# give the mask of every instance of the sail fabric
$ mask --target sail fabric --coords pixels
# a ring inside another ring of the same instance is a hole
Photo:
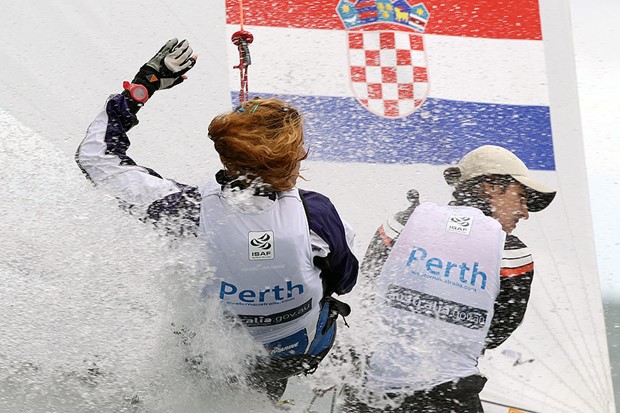
[[[493,2],[489,1],[315,0],[257,0],[243,4],[243,24],[254,36],[249,74],[250,96],[276,96],[299,107],[306,120],[306,137],[310,150],[309,162],[323,171],[317,176],[348,177],[344,184],[311,182],[346,205],[342,213],[362,214],[364,218],[352,221],[358,232],[359,253],[380,222],[404,206],[397,201],[412,187],[428,200],[445,204],[451,197],[441,174],[447,165],[454,164],[468,151],[484,144],[500,145],[513,151],[540,180],[559,190],[552,206],[520,223],[516,233],[533,251],[535,274],[531,297],[524,322],[502,347],[486,352],[479,365],[489,380],[481,396],[488,411],[506,412],[511,408],[534,412],[613,411],[613,396],[593,243],[583,157],[575,148],[580,148],[579,115],[570,42],[567,6],[558,1]],[[226,4],[227,37],[240,28],[240,2],[228,0]],[[239,90],[236,71],[229,76],[231,99],[235,104]],[[238,63],[236,51],[229,51],[229,67]],[[350,200],[353,193],[356,200],[364,199],[363,206]],[[385,215],[371,220],[379,210]]]
[[[254,35],[249,72],[250,95],[278,96],[299,106],[306,118],[310,158],[303,163],[301,187],[326,193],[356,231],[356,251],[360,257],[379,224],[408,205],[404,194],[414,187],[423,199],[445,205],[451,196],[441,172],[480,144],[495,143],[514,151],[541,181],[559,190],[550,207],[521,222],[515,232],[533,253],[535,276],[525,321],[500,348],[487,351],[479,366],[489,380],[482,394],[487,412],[508,411],[508,406],[536,412],[615,412],[581,138],[568,2],[560,0],[510,2],[458,0],[423,2],[425,9],[404,10],[401,1],[377,1],[299,0],[245,0],[243,27]],[[0,90],[0,109],[63,151],[69,164],[87,125],[108,95],[122,91],[122,80],[131,80],[137,71],[170,37],[187,38],[200,59],[183,84],[155,95],[139,113],[141,124],[132,131],[134,156],[179,182],[200,185],[220,168],[219,159],[206,140],[208,122],[217,114],[229,110],[239,91],[238,53],[229,36],[240,27],[239,1],[178,3],[112,0],[105,2],[23,0],[3,4],[4,23],[0,28],[0,76],[8,80]],[[291,385],[287,397],[310,403],[312,394],[305,381]],[[54,165],[39,163],[32,183],[55,175]],[[356,26],[344,7],[358,4],[358,21],[368,22],[366,30]],[[354,321],[356,302],[350,297],[354,313],[347,319],[352,327],[341,331],[361,331]],[[389,66],[390,53],[408,64]],[[27,234],[29,220],[13,231]],[[6,211],[18,217],[20,212],[10,204]],[[392,48],[383,54],[373,42]],[[377,32],[391,20],[387,35]],[[149,25],[143,23],[145,10],[149,10]],[[411,50],[401,48],[407,38]],[[68,190],[67,202],[76,202]],[[5,272],[14,283],[14,271]],[[3,341],[2,346],[22,344]],[[4,133],[20,133],[5,127]]]
[[[201,231],[206,240],[205,253],[209,257],[208,264],[216,268],[214,276],[203,288],[203,294],[221,300],[241,321],[257,341],[266,344],[292,336],[297,332],[297,342],[292,341],[287,344],[298,344],[302,354],[314,336],[323,292],[319,269],[313,266],[309,227],[299,192],[295,189],[281,193],[277,201],[260,210],[251,210],[246,201],[241,201],[243,209],[236,205],[244,195],[235,197],[235,193],[222,194],[220,184],[210,182],[202,190],[203,202],[201,206]],[[230,257],[244,258],[231,261]]]

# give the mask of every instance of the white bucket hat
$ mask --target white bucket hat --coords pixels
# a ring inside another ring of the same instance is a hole
[[[444,176],[448,184],[455,186],[459,183],[479,176],[490,175],[508,175],[525,186],[528,193],[527,207],[529,212],[536,212],[542,210],[548,206],[556,195],[556,191],[537,181],[531,177],[530,172],[526,166],[518,157],[508,150],[498,146],[488,145],[484,145],[466,154],[455,167],[450,167],[444,171]]]

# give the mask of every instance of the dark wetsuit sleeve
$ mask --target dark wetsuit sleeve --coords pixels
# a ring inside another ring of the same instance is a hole
[[[357,281],[359,266],[357,259],[349,247],[346,237],[344,225],[334,206],[326,196],[315,192],[300,190],[307,213],[310,230],[327,243],[329,247],[329,252],[326,257],[315,256],[314,261],[315,265],[321,269],[321,277],[323,281],[325,295],[331,295],[332,293],[343,294],[350,292]]]
[[[522,323],[528,304],[534,272],[534,266],[532,257],[525,244],[513,235],[507,235],[502,263],[500,285],[500,291],[496,300],[493,318],[486,342],[486,348],[492,349],[497,347],[505,341],[516,329]]]
[[[180,184],[172,180],[163,178],[152,169],[138,165],[126,154],[131,144],[127,132],[138,123],[137,117],[129,108],[127,98],[121,94],[110,97],[106,103],[105,107],[92,122],[76,153],[76,161],[83,172],[94,184],[110,192],[120,200],[123,207],[144,219],[177,234],[195,233],[199,220],[200,202],[200,193],[196,187]]]

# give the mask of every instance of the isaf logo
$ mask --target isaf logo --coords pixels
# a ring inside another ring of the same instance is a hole
[[[446,227],[447,232],[457,233],[465,235],[469,235],[470,234],[473,222],[473,217],[465,216],[457,216],[453,215],[449,217]]]
[[[274,236],[273,231],[251,231],[248,235],[249,257],[250,260],[270,260],[275,258],[274,241]]]
[[[350,80],[354,95],[365,108],[376,115],[393,119],[407,117],[419,108],[428,96],[429,84],[426,55],[423,40],[423,33],[426,28],[430,15],[424,3],[411,4],[406,0],[339,0],[336,11],[348,32],[349,62]]]

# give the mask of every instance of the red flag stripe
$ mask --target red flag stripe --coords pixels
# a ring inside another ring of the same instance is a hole
[[[492,38],[542,40],[538,0],[528,0],[504,2],[493,0],[424,0],[424,4],[431,14],[424,33],[458,36]],[[243,3],[244,24],[250,26],[258,26],[336,30],[346,30],[336,11],[338,0],[253,0]],[[226,0],[227,24],[239,25],[240,21],[239,0]]]

